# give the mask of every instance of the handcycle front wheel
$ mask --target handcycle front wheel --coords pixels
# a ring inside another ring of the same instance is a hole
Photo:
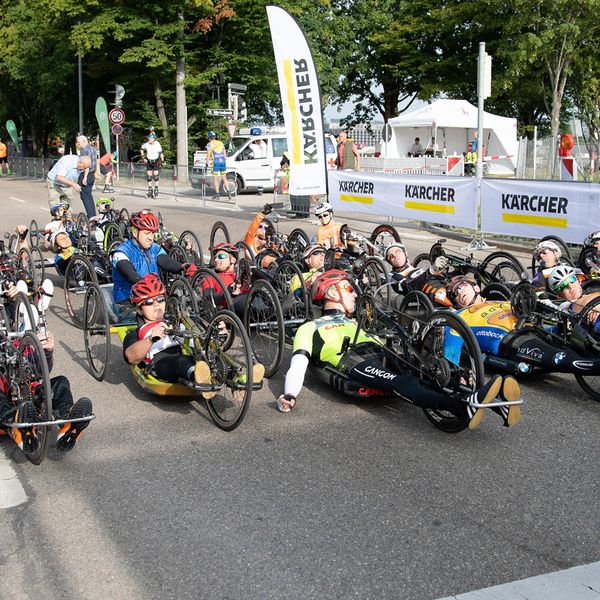
[[[99,381],[104,379],[110,359],[111,348],[110,335],[110,321],[107,307],[100,288],[97,284],[91,283],[87,289],[85,294],[83,314],[84,342],[87,360],[93,377]]]
[[[92,283],[98,284],[97,275],[93,266],[89,259],[85,256],[81,254],[75,254],[70,259],[65,272],[64,285],[65,300],[67,310],[75,326],[81,329],[83,328],[83,304],[87,287]]]
[[[417,349],[422,360],[421,367],[421,374],[426,383],[443,393],[453,392],[458,385],[466,394],[468,389],[473,393],[484,384],[484,366],[480,350],[473,333],[460,317],[445,311],[435,311],[426,319],[419,335]],[[423,411],[428,420],[437,428],[448,433],[454,433],[464,430],[468,425],[467,417],[460,417],[447,410],[424,408]]]
[[[210,368],[212,382],[218,389],[205,395],[209,413],[216,426],[225,431],[231,431],[238,427],[244,419],[250,403],[253,387],[253,364],[250,340],[240,319],[230,311],[219,311],[209,323],[203,347],[203,355]]]
[[[17,359],[14,374],[14,382],[18,389],[20,401],[29,400],[33,402],[36,407],[40,421],[53,421],[52,404],[52,395],[49,370],[44,351],[37,337],[33,334],[28,332],[21,338],[17,354]],[[45,459],[50,439],[49,426],[41,426],[36,429],[39,446],[35,452],[25,452],[28,460],[34,464],[39,464]]]

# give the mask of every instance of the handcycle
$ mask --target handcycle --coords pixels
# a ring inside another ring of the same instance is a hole
[[[131,369],[137,383],[148,392],[163,397],[204,397],[211,417],[216,426],[229,432],[241,424],[248,409],[253,391],[263,384],[253,384],[253,367],[251,346],[242,323],[235,314],[227,310],[219,310],[207,318],[202,314],[191,286],[185,279],[178,279],[172,283],[167,302],[165,320],[171,324],[170,334],[181,341],[182,353],[192,357],[196,361],[203,360],[209,365],[212,381],[207,384],[197,384],[186,381],[171,383],[157,379],[152,372],[152,361],[145,368],[134,364]],[[116,333],[122,342],[129,331],[136,328],[135,324],[111,323],[103,293],[97,284],[90,284],[86,290],[84,306],[84,341],[87,360],[92,374],[100,382],[106,375],[111,353],[111,334]]]

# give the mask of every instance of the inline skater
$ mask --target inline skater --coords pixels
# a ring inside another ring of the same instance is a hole
[[[148,187],[147,198],[158,198],[158,187],[159,175],[161,164],[164,160],[163,148],[156,138],[156,134],[153,132],[148,135],[147,140],[141,147],[140,156],[147,164],[147,177]]]
[[[478,390],[467,396],[459,392],[450,396],[427,387],[412,373],[401,371],[399,363],[395,371],[384,366],[386,356],[379,339],[359,330],[357,321],[350,316],[355,310],[356,294],[347,273],[337,270],[329,270],[314,281],[311,287],[312,302],[323,302],[323,316],[301,325],[294,338],[292,359],[285,380],[284,392],[277,400],[278,409],[282,412],[289,412],[295,405],[303,385],[306,370],[310,360],[317,364],[328,364],[345,373],[352,379],[370,386],[392,391],[396,395],[422,408],[445,410],[467,421],[470,429],[478,428],[484,413],[484,407],[477,408],[469,405],[469,401],[484,405],[490,403],[500,394],[508,399],[521,397],[519,387],[513,378],[496,376]],[[354,340],[353,346],[344,353],[344,338]],[[506,409],[513,414],[519,405],[512,405]],[[514,415],[512,425],[520,420]]]

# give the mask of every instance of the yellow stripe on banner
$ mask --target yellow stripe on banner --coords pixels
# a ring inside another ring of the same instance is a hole
[[[340,200],[343,202],[354,202],[368,204],[373,204],[373,197],[369,197],[359,196],[344,194],[340,194]]]
[[[525,224],[550,227],[567,228],[568,226],[568,219],[559,217],[550,217],[529,215],[509,213],[502,213],[502,219],[504,222]]]
[[[287,99],[290,112],[292,136],[292,162],[295,164],[301,164],[301,153],[302,143],[300,139],[300,130],[296,105],[296,100],[293,75],[292,70],[292,63],[291,59],[285,59],[283,62],[284,77],[287,91]]]
[[[426,211],[433,212],[453,214],[455,213],[455,206],[452,205],[434,204],[419,202],[405,200],[405,208],[410,209]]]

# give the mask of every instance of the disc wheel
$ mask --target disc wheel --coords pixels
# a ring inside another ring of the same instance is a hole
[[[85,294],[83,315],[84,331],[84,342],[87,360],[92,374],[95,379],[102,381],[105,377],[111,353],[110,330],[110,321],[107,307],[100,288],[97,284],[93,283],[88,286]]]
[[[88,286],[92,283],[98,284],[97,275],[89,259],[83,255],[75,254],[70,258],[65,274],[64,285],[65,301],[67,310],[75,326],[83,329],[84,319],[83,315],[85,295]]]
[[[387,246],[393,242],[401,242],[401,238],[397,230],[392,225],[382,224],[376,227],[371,234],[370,238],[370,242],[377,248],[377,253],[381,256],[383,256]],[[373,248],[369,247],[369,254],[373,255],[376,251]]]
[[[420,269],[424,269],[428,268],[432,265],[432,261],[430,259],[430,253],[420,253],[413,259],[412,263],[414,267]]]
[[[240,425],[248,409],[252,395],[253,381],[253,369],[251,345],[243,325],[237,316],[229,311],[219,311],[209,323],[204,344],[204,357],[210,368],[212,382],[218,389],[206,400],[209,413],[217,427],[230,432]]]
[[[216,272],[206,267],[201,267],[195,274],[190,283],[196,295],[199,316],[207,323],[213,318],[218,311],[225,309],[232,310],[233,306],[233,301],[229,291]]]
[[[283,312],[275,290],[270,283],[264,280],[257,280],[250,289],[244,310],[244,323],[255,359],[265,367],[265,377],[270,377],[278,371],[282,361],[285,341]]]
[[[49,370],[44,351],[37,337],[31,333],[26,333],[20,340],[14,374],[12,382],[17,387],[19,401],[31,400],[36,407],[40,421],[48,421],[53,420],[52,405],[52,395]],[[49,426],[37,427],[37,435],[39,442],[39,447],[36,452],[25,453],[29,461],[35,464],[40,464],[45,458],[49,444],[50,438]]]
[[[421,377],[425,384],[445,394],[454,393],[459,387],[464,395],[473,393],[484,384],[484,366],[480,350],[474,335],[467,325],[458,316],[448,312],[434,311],[425,322],[419,336],[417,347],[420,357]],[[443,431],[450,433],[461,431],[468,426],[467,418],[458,417],[448,410],[423,409],[426,416],[434,426]]]
[[[204,263],[203,251],[202,246],[196,234],[189,230],[185,230],[180,234],[178,241],[179,245],[185,250],[189,258],[189,262],[202,266]]]

